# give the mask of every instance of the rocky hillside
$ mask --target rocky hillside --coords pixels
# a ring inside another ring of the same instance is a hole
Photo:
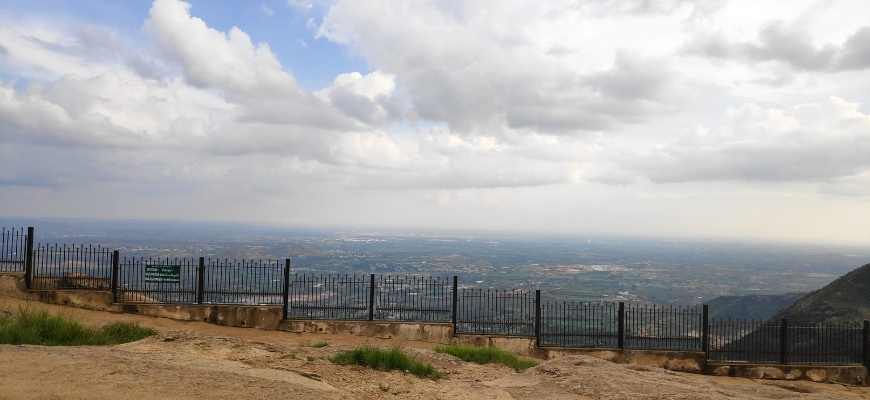
[[[765,295],[725,296],[721,296],[709,301],[711,319],[752,319],[765,320],[771,318],[779,312],[795,303],[805,293],[785,293],[787,294]]]
[[[774,318],[779,319],[785,318],[795,321],[802,321],[815,323],[849,321],[870,319],[870,264],[867,264],[839,278],[828,285],[816,291],[810,293],[797,300],[794,304],[778,313]]]

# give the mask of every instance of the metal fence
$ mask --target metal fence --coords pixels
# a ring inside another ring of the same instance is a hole
[[[709,361],[730,362],[793,364],[860,364],[865,362],[865,349],[868,329],[867,324],[841,323],[810,324],[785,320],[773,321],[749,320],[715,320],[710,322],[710,345],[708,356]]]
[[[285,262],[281,260],[248,260],[206,259],[203,264],[201,299],[200,303],[221,304],[266,305],[283,305],[283,275]]]
[[[35,289],[45,290],[58,289],[75,289],[108,290],[112,287],[113,250],[98,246],[57,244],[49,245],[39,244],[33,251],[31,287]]]
[[[198,300],[198,280],[199,264],[197,259],[187,258],[166,258],[124,257],[119,264],[118,273],[119,277],[114,301],[126,303],[190,304],[195,304]]]
[[[279,305],[283,304],[284,285],[283,271],[288,265],[279,260],[249,260],[170,258],[145,258],[125,257],[118,265],[118,280],[115,285],[115,301],[128,303],[201,304]]]
[[[458,292],[457,319],[455,329],[456,333],[516,336],[535,336],[535,314],[536,306],[534,292],[528,289],[518,289],[508,290],[477,288],[461,288]]]
[[[4,227],[0,229],[0,272],[25,272],[25,254],[28,235],[28,230],[24,228],[8,228]]]
[[[694,351],[705,352],[708,361],[791,364],[870,364],[870,327],[868,323],[811,324],[788,321],[708,320],[708,307],[605,302],[601,303],[542,300],[540,290],[525,289],[460,288],[457,278],[399,275],[290,273],[290,260],[239,260],[195,258],[162,258],[120,257],[119,252],[98,246],[33,244],[33,228],[4,229],[0,230],[0,272],[25,272],[25,282],[30,289],[69,289],[112,290],[114,301],[123,303],[282,305],[284,319],[359,320],[434,322],[452,322],[455,334],[474,334],[534,337],[540,347],[609,348]]]
[[[291,274],[288,293],[288,308],[287,318],[296,319],[364,320],[369,319],[370,299],[372,294],[369,289],[372,280],[371,276],[351,274]]]
[[[404,275],[388,275],[322,274],[292,274],[289,284],[288,297],[288,318],[295,319],[379,320],[396,321],[450,322],[452,314],[452,287],[448,278]]]
[[[553,301],[542,303],[539,345],[544,346],[594,348],[615,348],[619,347],[620,336],[619,323],[620,308],[618,303],[602,303]]]
[[[450,322],[452,317],[452,286],[449,278],[401,275],[382,275],[376,277],[374,284],[374,291],[373,314],[371,319],[379,320],[402,321]]]
[[[698,351],[703,351],[703,309],[702,305],[692,306],[660,305],[651,304],[630,303],[625,305],[624,326],[624,347],[632,349]]]

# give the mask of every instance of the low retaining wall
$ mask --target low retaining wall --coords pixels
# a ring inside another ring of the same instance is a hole
[[[732,364],[708,363],[704,372],[711,375],[720,376],[742,377],[756,379],[797,380],[804,380],[816,382],[835,383],[855,385],[867,385],[867,369],[863,366],[856,366],[852,365],[842,366],[787,365],[747,364]]]
[[[289,332],[300,333],[311,333],[342,334],[391,339],[417,340],[438,343],[449,343],[453,333],[452,324],[448,323],[385,322],[379,321],[337,321],[315,320],[286,320],[281,325],[281,329]]]
[[[75,307],[99,311],[119,312],[166,318],[185,321],[200,321],[235,327],[249,327],[278,330],[282,319],[282,310],[280,306],[261,306],[193,304],[186,305],[152,304],[113,304],[112,293],[108,291],[90,290],[50,290],[28,291],[25,286],[23,273],[12,273],[8,274],[0,274],[0,295],[21,299]]]
[[[616,349],[588,349],[566,348],[542,348],[540,350],[546,359],[554,359],[566,356],[579,354],[593,357],[617,363],[632,364],[656,367],[677,371],[699,373],[704,372],[705,356],[703,352],[648,350]]]
[[[119,304],[115,306],[120,312],[187,321],[201,321],[225,326],[254,328],[278,330],[282,320],[282,310],[280,306],[213,305],[200,305],[196,304],[186,305],[144,304]]]

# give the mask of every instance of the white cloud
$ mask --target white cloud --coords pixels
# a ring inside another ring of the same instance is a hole
[[[723,126],[710,130],[701,130],[658,146],[653,150],[629,155],[625,165],[656,182],[714,181],[720,180],[777,182],[784,181],[830,181],[859,174],[870,168],[870,116],[860,111],[859,104],[833,97],[824,102],[797,105],[786,109],[747,104],[729,111],[727,121]]]
[[[534,226],[539,229],[581,230],[594,220],[598,229],[636,230],[629,217],[661,218],[656,229],[666,232],[687,207],[700,216],[705,207],[736,207],[733,215],[760,207],[775,214],[784,191],[810,209],[831,202],[858,212],[870,168],[870,105],[866,22],[855,3],[797,0],[789,7],[766,1],[749,10],[736,1],[671,1],[611,0],[598,2],[498,0],[425,2],[343,1],[315,3],[292,1],[322,40],[331,40],[372,69],[339,73],[324,88],[305,90],[267,42],[256,42],[239,26],[220,31],[198,16],[197,9],[179,0],[155,0],[139,41],[124,36],[122,29],[27,17],[0,23],[0,184],[29,195],[27,202],[50,204],[39,194],[82,200],[56,204],[52,210],[88,210],[90,205],[113,201],[119,210],[151,210],[158,215],[231,215],[243,203],[267,219],[280,214],[288,221],[364,222],[364,217],[403,224],[455,222],[457,227]],[[149,206],[144,201],[150,190],[176,202]],[[185,204],[192,199],[216,203],[198,208]],[[293,51],[322,51],[315,45]]]

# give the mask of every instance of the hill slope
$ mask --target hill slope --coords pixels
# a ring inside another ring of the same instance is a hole
[[[797,300],[794,304],[778,313],[774,318],[779,319],[785,318],[790,320],[817,323],[822,322],[833,322],[850,321],[870,319],[870,263],[850,272],[817,291],[812,292]]]
[[[724,296],[717,297],[709,302],[711,319],[756,319],[765,320],[771,318],[779,312],[795,303],[799,299],[806,293],[785,293],[787,294],[766,295]]]

